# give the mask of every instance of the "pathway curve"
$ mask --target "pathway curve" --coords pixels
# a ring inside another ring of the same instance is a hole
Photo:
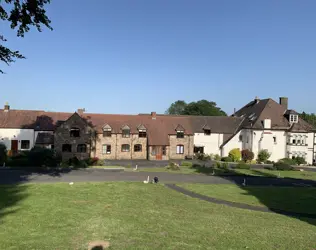
[[[316,214],[300,213],[287,211],[278,209],[263,207],[255,206],[242,203],[233,202],[220,199],[214,198],[196,193],[178,186],[174,184],[165,184],[165,186],[171,189],[179,192],[188,196],[209,202],[217,204],[220,204],[236,208],[246,209],[254,211],[255,211],[275,213],[298,218],[296,217],[316,218]]]

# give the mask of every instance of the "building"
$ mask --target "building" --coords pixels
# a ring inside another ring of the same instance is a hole
[[[271,154],[270,160],[276,161],[284,157],[303,156],[309,164],[313,163],[316,156],[314,146],[316,137],[312,126],[301,119],[295,111],[288,109],[288,98],[282,97],[278,103],[271,99],[262,99],[256,98],[229,117],[179,116],[159,115],[154,112],[150,114],[128,115],[94,114],[86,113],[84,109],[79,109],[74,113],[51,112],[27,110],[12,110],[7,103],[0,112],[0,142],[5,144],[13,153],[22,150],[29,150],[35,146],[53,148],[62,155],[65,160],[74,156],[81,159],[89,157],[97,157],[101,159],[137,159],[160,160],[193,158],[194,153],[216,154],[226,157],[232,148],[249,149],[257,156],[260,150],[267,149]]]

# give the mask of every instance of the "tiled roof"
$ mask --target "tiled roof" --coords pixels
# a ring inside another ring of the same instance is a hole
[[[36,143],[34,144],[53,144],[54,142],[54,135],[50,133],[39,133],[36,139]]]

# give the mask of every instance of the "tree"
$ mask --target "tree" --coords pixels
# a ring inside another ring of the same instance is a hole
[[[35,26],[40,33],[41,31],[41,26],[45,26],[51,30],[53,29],[50,25],[51,22],[46,15],[45,5],[50,3],[50,0],[4,0],[4,4],[1,0],[0,3],[0,19],[5,22],[7,21],[12,24],[9,26],[13,29],[17,29],[17,36],[24,37],[24,34],[30,30],[30,26]],[[4,36],[0,34],[0,60],[6,64],[9,65],[17,59],[24,59],[25,57],[18,51],[14,51],[2,45],[7,41]],[[1,70],[0,68],[0,73],[5,73]]]
[[[185,101],[179,100],[173,103],[172,103],[165,113],[167,114],[180,115],[187,115],[208,116],[225,116],[227,115],[224,111],[219,108],[215,102],[213,102],[205,100],[201,100],[196,102],[192,102],[188,104]]]
[[[304,112],[302,112],[299,116],[304,120],[310,124],[315,128],[316,128],[316,115],[314,113],[308,114]]]
[[[184,110],[187,105],[187,103],[186,102],[182,100],[179,100],[175,102],[170,105],[170,106],[165,113],[167,114],[174,115],[182,115]]]
[[[239,148],[235,148],[231,150],[230,151],[228,156],[231,160],[232,159],[233,162],[237,162],[240,161],[241,157],[241,152]]]
[[[251,162],[254,158],[254,153],[248,149],[245,149],[241,151],[241,155],[244,162]]]

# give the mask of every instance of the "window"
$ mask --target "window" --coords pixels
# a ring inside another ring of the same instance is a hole
[[[142,150],[142,145],[141,144],[137,144],[135,145],[134,146],[134,152],[141,152]]]
[[[111,154],[111,145],[104,145],[106,144],[102,145],[102,153],[105,154]]]
[[[130,145],[126,144],[122,144],[121,149],[122,152],[129,152],[130,150]]]
[[[296,144],[296,139],[292,139],[292,144]]]
[[[274,144],[277,144],[277,140],[276,136],[273,136],[273,140]]]
[[[176,152],[178,154],[184,154],[184,146],[182,145],[177,145]]]
[[[87,149],[87,148],[86,144],[78,144],[77,147],[77,152],[80,153],[86,153]]]
[[[129,138],[130,136],[130,130],[128,129],[123,129],[122,132],[122,137],[125,138]]]
[[[147,136],[147,135],[146,131],[139,131],[139,138],[146,138]]]
[[[108,131],[103,131],[103,137],[111,137],[111,133],[112,135],[111,130],[106,130]]]
[[[30,141],[28,140],[21,140],[21,149],[29,149],[30,147]]]
[[[72,150],[71,149],[71,145],[69,144],[63,144],[62,147],[62,152],[71,152]]]
[[[241,135],[239,135],[239,141],[242,142],[243,140],[243,136]]]
[[[74,128],[74,127],[70,129],[70,137],[80,137],[80,129],[78,128]]]
[[[204,131],[204,135],[211,135],[211,130],[209,129],[205,129]]]
[[[182,131],[177,131],[177,138],[184,138],[184,132]]]
[[[151,155],[155,156],[156,154],[156,146],[152,146],[152,148]]]
[[[298,115],[292,114],[290,116],[290,122],[293,123],[297,123],[298,121]]]
[[[162,146],[162,155],[166,155],[166,146]]]

